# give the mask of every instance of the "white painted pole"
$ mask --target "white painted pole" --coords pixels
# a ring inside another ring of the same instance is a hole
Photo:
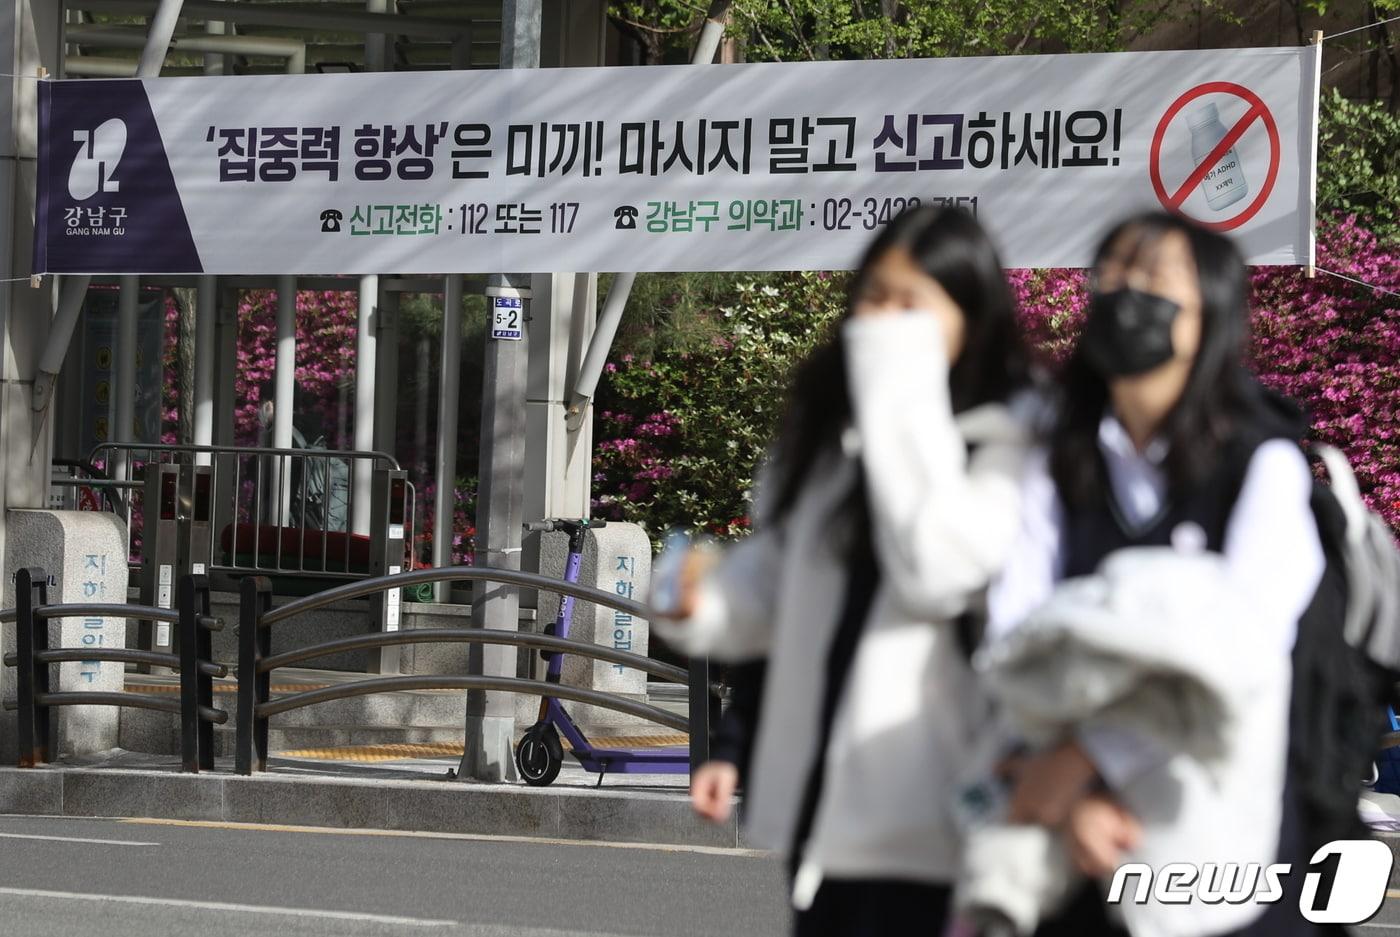
[[[197,287],[194,353],[194,411],[193,442],[197,445],[212,445],[214,429],[214,376],[216,355],[217,278],[213,276],[200,276]],[[210,453],[201,453],[196,455],[196,465],[210,465]]]
[[[138,64],[137,74],[143,76],[159,75],[183,6],[183,0],[162,0],[150,23],[147,33],[147,41]]]
[[[388,53],[388,38],[386,34],[367,33],[365,37],[365,71],[383,71],[387,69]],[[384,14],[389,12],[388,0],[366,0],[366,12],[376,14]]]
[[[274,378],[273,446],[277,448],[291,448],[293,439],[294,403],[296,364],[296,277],[291,275],[278,276],[277,284],[276,352]],[[272,497],[272,513],[279,525],[287,525],[290,509],[291,481],[290,462],[289,458],[276,458],[275,487],[268,497]]]
[[[110,440],[119,443],[134,442],[135,401],[136,395],[136,359],[137,355],[140,278],[136,276],[124,276],[120,278],[117,324],[113,355],[114,359],[114,377],[112,391],[112,414],[110,430]],[[119,451],[112,466],[114,479],[125,480],[129,477],[129,456],[125,451]]]
[[[377,349],[377,323],[375,313],[378,294],[379,275],[369,275],[360,277],[359,302],[357,322],[354,418],[354,449],[371,451],[374,447],[375,385]],[[373,467],[370,461],[361,459],[354,462],[352,492],[352,533],[368,535],[370,531],[370,499]]]
[[[226,55],[215,52],[206,52],[204,56],[204,74],[209,75],[222,75],[228,71]],[[206,35],[210,37],[221,37],[227,35],[227,28],[225,22],[214,20],[208,20],[205,24]]]
[[[437,454],[435,462],[436,494],[434,508],[434,533],[432,549],[432,564],[438,567],[452,565],[453,520],[455,512],[455,490],[462,321],[463,282],[461,276],[446,276],[444,295],[443,330],[440,352],[440,382],[438,412]],[[450,595],[450,583],[438,583],[435,587],[435,597],[438,602],[448,602]]]

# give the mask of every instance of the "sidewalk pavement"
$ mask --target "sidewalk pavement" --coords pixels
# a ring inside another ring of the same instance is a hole
[[[269,771],[249,777],[233,774],[231,759],[218,759],[214,773],[181,774],[177,758],[116,751],[32,769],[0,767],[0,814],[107,818],[134,817],[197,821],[446,833],[551,840],[628,842],[724,849],[745,849],[735,817],[721,827],[698,819],[690,809],[685,775],[608,775],[599,788],[596,778],[568,758],[556,782],[547,788],[454,782],[447,775],[458,763],[457,755],[364,761],[354,754],[346,759],[271,757]],[[1390,888],[1400,890],[1400,832],[1374,832],[1398,858],[1391,872]]]
[[[163,818],[199,821],[417,831],[570,840],[628,842],[742,849],[736,818],[720,827],[698,819],[690,809],[685,775],[608,775],[599,788],[596,776],[568,763],[554,784],[545,788],[449,781],[446,775],[459,761],[455,756],[373,761],[302,759],[273,755],[267,772],[247,777],[232,773],[232,760],[219,759],[214,772],[181,774],[178,758],[116,751],[32,769],[0,767],[0,814]]]

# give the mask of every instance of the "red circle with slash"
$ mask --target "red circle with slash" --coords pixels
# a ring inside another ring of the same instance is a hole
[[[1252,126],[1256,120],[1262,121],[1270,142],[1270,157],[1267,175],[1257,195],[1244,209],[1231,218],[1215,221],[1194,220],[1215,231],[1228,231],[1243,225],[1261,209],[1272,191],[1278,176],[1281,150],[1279,132],[1273,116],[1260,98],[1245,87],[1231,82],[1207,82],[1185,92],[1166,111],[1156,128],[1150,147],[1149,167],[1152,184],[1158,198],[1168,210],[1184,214],[1181,206],[1209,172]],[[1231,94],[1244,100],[1250,106],[1245,114],[1228,129],[1226,135],[1173,192],[1169,192],[1162,181],[1160,167],[1161,149],[1167,127],[1186,105],[1200,97],[1214,93]]]

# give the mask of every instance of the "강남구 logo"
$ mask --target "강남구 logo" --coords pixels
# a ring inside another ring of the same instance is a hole
[[[79,144],[68,177],[68,194],[79,203],[100,194],[120,192],[120,181],[113,177],[123,156],[127,141],[127,127],[121,119],[113,118],[103,122],[93,130],[78,130],[73,133],[74,142]],[[72,237],[93,237],[124,236],[129,214],[124,206],[99,204],[86,206],[71,204],[64,207],[64,235]]]
[[[113,118],[105,121],[94,130],[79,130],[74,132],[74,142],[81,144],[69,172],[68,189],[71,198],[82,201],[100,193],[119,192],[119,183],[113,176],[124,152],[127,140],[127,128],[122,120]]]
[[[1283,881],[1294,873],[1288,862],[1269,865],[1232,863],[1195,865],[1188,863],[1170,863],[1156,872],[1144,863],[1128,863],[1116,869],[1107,898],[1109,904],[1146,904],[1150,899],[1163,904],[1276,903],[1284,897]],[[1393,858],[1388,844],[1373,840],[1338,840],[1321,847],[1312,857],[1305,870],[1298,909],[1304,919],[1317,924],[1360,924],[1375,916],[1385,899]]]

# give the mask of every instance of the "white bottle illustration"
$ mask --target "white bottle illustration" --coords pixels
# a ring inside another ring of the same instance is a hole
[[[1236,148],[1232,147],[1208,170],[1202,182],[1202,188],[1209,206],[1213,211],[1220,211],[1243,198],[1249,191]],[[1226,135],[1226,129],[1222,123],[1215,103],[1208,103],[1193,110],[1187,119],[1190,130],[1193,164],[1199,166]]]

